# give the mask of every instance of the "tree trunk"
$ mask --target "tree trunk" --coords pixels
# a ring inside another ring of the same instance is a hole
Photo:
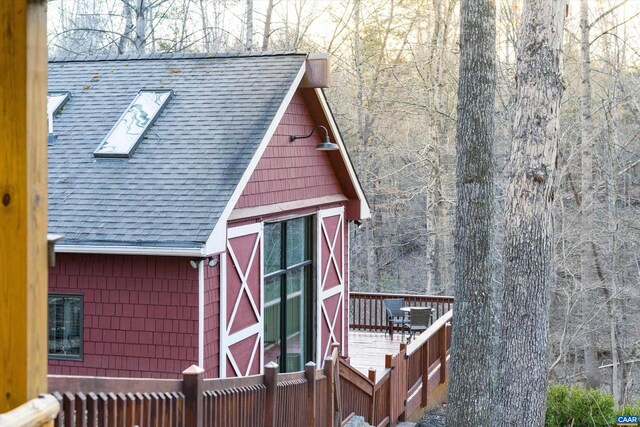
[[[123,3],[123,13],[125,20],[125,29],[123,33],[120,38],[118,45],[118,53],[121,54],[125,53],[127,49],[127,46],[131,40],[131,36],[133,32],[134,28],[132,18],[131,7],[127,0],[127,1]]]
[[[616,405],[623,405],[626,400],[624,383],[627,376],[627,370],[622,343],[622,329],[625,323],[621,320],[624,312],[624,299],[619,297],[618,274],[618,258],[619,254],[618,239],[618,231],[619,225],[617,205],[618,201],[618,190],[616,177],[618,172],[616,168],[616,147],[620,147],[618,124],[620,117],[616,114],[620,68],[618,63],[610,72],[613,79],[613,92],[607,101],[607,105],[605,109],[608,139],[606,143],[606,147],[603,174],[605,181],[607,197],[607,229],[609,248],[609,272],[608,283],[610,296],[608,300],[609,316],[609,327],[612,365],[611,386],[611,391]]]
[[[145,12],[146,8],[144,4],[144,0],[136,0],[136,5],[135,9],[136,15],[136,30],[135,45],[137,53],[144,53],[145,49],[146,37]]]
[[[151,51],[154,52],[156,51],[157,47],[155,32],[154,18],[153,11],[153,7],[149,7],[147,13],[147,26],[151,41]]]
[[[447,424],[453,426],[475,425],[480,426],[491,426],[491,400],[492,320],[491,305],[493,280],[492,251],[493,235],[492,231],[494,188],[493,146],[495,133],[494,118],[494,104],[496,81],[495,4],[492,0],[465,0],[461,3],[460,72],[458,96],[456,189],[457,193],[455,223],[456,234],[454,295],[456,299],[453,322],[451,372],[447,417]]]
[[[353,12],[354,32],[354,67],[356,76],[356,111],[357,121],[358,143],[355,152],[355,164],[357,168],[363,168],[366,157],[367,143],[367,137],[364,112],[364,81],[362,63],[360,28],[361,13],[360,8],[360,0],[354,0]],[[375,237],[377,220],[378,214],[374,208],[374,212],[371,219],[366,226],[363,238],[364,253],[366,253],[365,274],[365,282],[369,290],[375,290],[380,291],[380,284],[378,278],[378,266],[376,263]],[[377,195],[376,191],[371,195],[370,193],[370,200],[372,208],[376,205]]]
[[[246,0],[246,37],[245,50],[248,51],[254,50],[253,49],[253,0]]]
[[[590,47],[589,36],[590,26],[588,20],[588,5],[587,0],[581,0],[580,11],[581,46],[581,94],[580,101],[581,123],[581,197],[580,210],[582,230],[582,246],[580,262],[583,308],[582,315],[588,317],[584,319],[585,329],[583,344],[583,349],[585,364],[585,385],[589,388],[598,388],[600,384],[597,355],[597,335],[595,330],[596,320],[590,315],[592,304],[596,296],[595,284],[594,259],[592,254],[591,241],[589,237],[593,231],[593,173],[592,169],[593,141],[593,130],[591,113],[592,105],[590,75]]]
[[[548,312],[553,241],[552,208],[557,149],[559,137],[559,110],[563,87],[560,77],[561,55],[565,1],[543,2],[536,0],[525,0],[519,36],[519,44],[516,75],[517,81],[516,107],[511,158],[508,165],[508,186],[506,192],[503,262],[504,267],[499,349],[493,426],[508,426],[521,425],[524,419],[529,426],[544,426],[547,383]]]
[[[264,51],[268,50],[269,45],[269,41],[271,30],[271,23],[273,11],[274,4],[274,0],[269,0],[268,3],[265,19],[264,28],[262,48],[263,52]]]
[[[207,12],[207,8],[205,7],[204,0],[199,0],[200,11],[201,17],[201,26],[203,34],[204,50],[206,52],[211,52],[211,33],[209,28]]]

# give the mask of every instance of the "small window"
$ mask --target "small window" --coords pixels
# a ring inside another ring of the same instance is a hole
[[[54,359],[82,360],[83,354],[83,340],[82,331],[83,327],[82,323],[83,315],[83,299],[82,295],[67,294],[58,294],[50,293],[48,297],[48,348],[49,358]]]
[[[65,92],[49,92],[47,98],[47,106],[48,124],[49,134],[53,134],[53,117],[59,113],[66,102],[69,98],[69,91]]]
[[[141,90],[103,141],[94,152],[94,156],[99,157],[130,157],[135,148],[149,128],[172,94],[171,90]]]

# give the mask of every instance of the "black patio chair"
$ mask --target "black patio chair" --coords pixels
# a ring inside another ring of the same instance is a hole
[[[392,338],[395,325],[400,325],[404,334],[404,328],[408,325],[408,321],[406,318],[406,313],[400,310],[400,308],[405,306],[405,301],[401,298],[397,299],[383,299],[383,305],[387,318],[387,331],[385,332],[385,336],[388,331]]]
[[[408,342],[411,342],[416,332],[422,333],[424,331],[431,325],[433,309],[426,307],[422,307],[420,308],[410,308],[410,315],[409,322],[410,324],[409,329],[409,333]]]

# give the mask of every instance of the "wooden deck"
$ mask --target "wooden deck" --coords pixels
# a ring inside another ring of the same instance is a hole
[[[379,378],[385,372],[385,354],[397,354],[400,349],[400,344],[403,342],[401,333],[394,333],[393,338],[381,332],[350,331],[349,332],[349,348],[350,364],[365,375],[367,375],[370,368],[376,368],[376,378]]]

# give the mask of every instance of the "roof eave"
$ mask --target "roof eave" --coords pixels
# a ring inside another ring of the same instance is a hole
[[[101,254],[122,255],[139,255],[162,256],[199,257],[204,256],[204,246],[175,246],[131,245],[92,244],[61,244],[59,243],[55,245],[55,253]]]

